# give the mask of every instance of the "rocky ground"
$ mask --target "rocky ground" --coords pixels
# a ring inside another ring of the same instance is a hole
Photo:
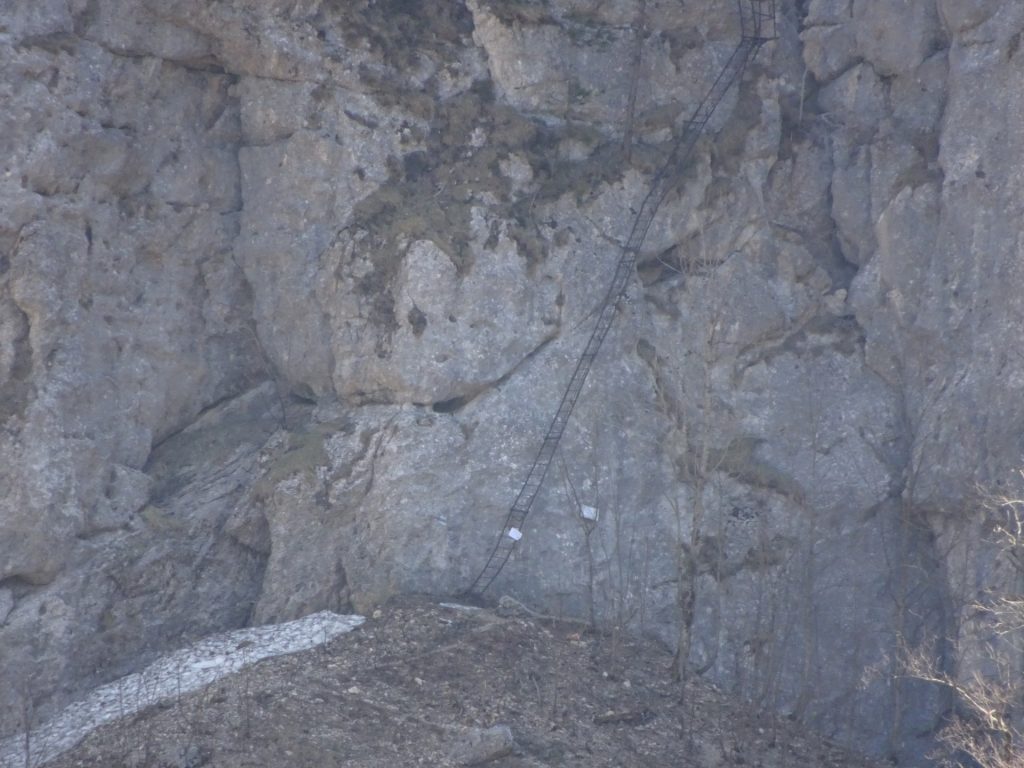
[[[671,657],[661,646],[629,637],[592,633],[583,624],[540,617],[505,599],[495,611],[404,597],[375,612],[361,628],[309,651],[264,661],[206,687],[97,730],[71,752],[48,764],[48,768],[115,766],[240,768],[244,766],[436,766],[486,764],[497,766],[645,766],[787,768],[869,768],[872,764],[813,736],[793,722],[763,714],[702,683],[681,691],[668,674]]]

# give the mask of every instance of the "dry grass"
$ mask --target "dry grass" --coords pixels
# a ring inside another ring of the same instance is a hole
[[[511,727],[518,746],[517,754],[488,763],[493,766],[636,766],[788,768],[868,768],[871,764],[817,739],[791,722],[760,714],[700,683],[691,684],[684,695],[669,679],[670,655],[656,644],[628,639],[613,660],[608,640],[575,624],[553,622],[528,616],[500,616],[488,610],[455,610],[424,599],[407,598],[386,606],[360,629],[313,651],[265,661],[199,692],[100,729],[71,752],[51,763],[52,768],[79,766],[215,767],[274,766],[446,766],[464,728],[502,723]]]

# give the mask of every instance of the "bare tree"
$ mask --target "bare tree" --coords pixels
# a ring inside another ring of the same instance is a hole
[[[933,463],[931,451],[938,444],[936,439],[942,422],[942,398],[967,376],[966,370],[959,373],[955,381],[944,378],[913,412],[905,394],[902,405],[900,432],[908,438],[910,449],[904,472],[899,500],[899,519],[894,541],[885,549],[890,577],[888,592],[893,604],[893,629],[891,639],[891,674],[889,684],[890,725],[888,753],[895,760],[903,751],[908,702],[907,686],[911,679],[902,672],[908,649],[913,648],[922,638],[913,636],[914,624],[919,624],[919,616],[914,601],[920,587],[919,566],[913,556],[913,542],[921,535],[928,535],[930,527],[925,517],[926,513],[919,505],[917,487],[924,470]],[[923,371],[912,368],[899,371],[899,388],[905,393],[913,389],[911,382],[926,379]]]
[[[603,534],[597,536],[603,567],[600,582],[603,587],[603,602],[611,623],[611,639],[610,657],[615,676],[621,673],[621,654],[626,633],[639,616],[641,605],[639,597],[646,585],[640,581],[646,571],[641,561],[644,548],[640,527],[636,525],[636,511],[620,501],[620,490],[624,484],[622,463],[617,461],[611,469],[613,473],[608,496],[595,494],[596,506],[601,512]]]
[[[958,704],[938,736],[945,749],[940,758],[943,765],[952,766],[976,765],[982,768],[1020,768],[1024,763],[1024,736],[1013,713],[1024,692],[1019,680],[1019,670],[990,646],[997,672],[988,674],[975,671],[964,679],[942,672],[940,662],[918,651],[906,653],[903,663],[908,677],[938,685],[952,691]],[[1015,617],[1020,620],[1021,614],[1015,612]]]
[[[994,496],[985,494],[983,506],[988,517],[998,551],[1012,567],[1016,583],[990,593],[968,607],[971,623],[989,629],[978,656],[985,663],[952,674],[937,653],[905,649],[900,663],[905,676],[940,686],[953,694],[955,705],[939,735],[944,751],[940,758],[946,766],[978,766],[982,768],[1020,768],[1024,763],[1024,714],[1020,708],[1024,698],[1024,597],[1021,587],[1024,576],[1024,497],[1012,494]],[[1024,482],[1024,471],[1018,474]]]
[[[21,687],[20,694],[20,712],[22,731],[22,751],[25,768],[31,768],[33,764],[33,756],[32,731],[35,721],[34,714],[34,704],[31,689],[25,682]]]
[[[667,440],[675,466],[676,478],[686,489],[686,503],[670,494],[667,500],[673,514],[676,531],[676,598],[678,617],[677,651],[671,669],[673,679],[681,683],[688,680],[700,575],[709,574],[718,582],[723,576],[725,552],[725,519],[719,503],[708,509],[709,501],[716,497],[716,478],[725,468],[734,434],[729,410],[716,393],[715,376],[726,355],[729,344],[726,332],[728,304],[725,297],[725,283],[729,280],[728,270],[721,270],[722,262],[707,253],[701,236],[701,251],[685,265],[689,278],[698,286],[690,297],[697,322],[685,332],[696,340],[692,347],[696,357],[695,376],[687,377],[684,372],[671,373],[666,363],[652,350],[646,355],[655,375],[658,408],[670,418],[671,427]],[[716,596],[711,607],[717,624],[721,607]],[[715,662],[705,661],[703,672]]]
[[[597,512],[596,507],[589,507],[593,512],[586,515],[584,511],[585,506],[580,499],[576,487],[571,478],[569,470],[563,458],[560,463],[562,472],[563,488],[565,494],[570,503],[571,514],[579,523],[584,540],[587,574],[587,592],[588,620],[591,630],[595,630],[597,623],[595,605],[595,568],[592,538],[597,526]]]

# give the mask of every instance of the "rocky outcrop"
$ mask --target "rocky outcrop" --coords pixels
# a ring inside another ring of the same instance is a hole
[[[16,661],[0,669],[6,733],[31,711],[40,719],[87,688],[205,632],[372,604],[399,591],[458,592],[482,565],[583,345],[637,205],[679,122],[725,62],[739,31],[721,4],[567,0],[447,3],[441,9],[404,1],[18,1],[0,29],[4,165],[0,183],[0,640]],[[727,688],[806,720],[833,737],[877,751],[918,753],[939,709],[933,692],[891,681],[883,671],[897,640],[960,631],[960,604],[1001,577],[997,567],[968,570],[963,541],[985,547],[973,489],[998,484],[1020,461],[1020,261],[1024,133],[1019,88],[1024,11],[1011,1],[897,3],[818,0],[780,10],[779,33],[716,113],[712,133],[654,221],[634,281],[590,378],[520,547],[494,587],[540,608],[629,626],[676,643],[679,541],[701,526],[693,666]],[[600,510],[596,527],[580,521],[573,498]]]

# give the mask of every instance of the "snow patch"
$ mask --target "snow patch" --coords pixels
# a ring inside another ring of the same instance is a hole
[[[318,646],[361,625],[366,618],[356,615],[342,615],[324,611],[291,622],[238,630],[212,636],[161,658],[142,670],[96,689],[29,734],[31,753],[30,765],[41,765],[74,747],[99,726],[202,688],[217,680],[267,658],[294,653]],[[0,766],[24,765],[25,734],[21,733],[0,741]]]

